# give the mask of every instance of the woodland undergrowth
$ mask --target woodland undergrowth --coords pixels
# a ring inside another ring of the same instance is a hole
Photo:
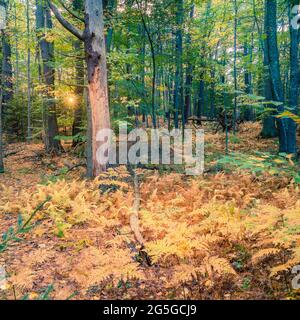
[[[231,157],[249,152],[248,158],[253,160],[247,168],[239,168],[239,163],[227,162],[222,157],[224,135],[208,131],[206,138],[208,164],[206,172],[202,177],[190,177],[174,172],[163,173],[152,170],[137,169],[141,200],[139,210],[139,228],[145,241],[143,249],[137,242],[130,224],[135,196],[131,176],[126,167],[115,168],[93,181],[82,179],[80,170],[45,181],[45,176],[56,176],[57,166],[65,167],[61,159],[52,159],[55,169],[51,169],[51,165],[33,157],[29,167],[23,167],[20,158],[28,155],[37,145],[27,147],[23,153],[13,156],[7,163],[10,169],[0,186],[1,233],[5,233],[10,227],[28,219],[34,211],[32,230],[19,236],[18,241],[12,241],[0,254],[0,265],[5,266],[8,281],[0,291],[1,298],[36,299],[51,285],[50,299],[66,299],[71,296],[80,299],[107,299],[111,298],[136,299],[259,299],[296,299],[300,294],[291,288],[292,268],[300,262],[300,191],[296,180],[297,164],[282,155],[274,158],[268,156],[276,146],[269,141],[259,140],[258,135],[253,135],[253,139],[249,139],[249,132],[259,132],[255,125],[245,125],[233,146]],[[261,143],[262,156],[250,152],[253,142],[258,150]],[[267,169],[269,161],[273,161],[272,172]],[[253,171],[253,166],[265,169]]]

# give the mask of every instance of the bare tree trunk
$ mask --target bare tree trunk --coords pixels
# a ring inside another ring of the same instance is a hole
[[[15,91],[18,95],[19,87],[19,47],[18,34],[17,29],[18,31],[17,13],[16,3],[14,3],[14,26],[16,31],[15,34],[15,53],[16,57],[15,76]]]
[[[75,92],[76,96],[76,106],[74,112],[74,118],[72,128],[72,136],[74,137],[78,135],[81,131],[82,124],[83,110],[83,106],[84,84],[84,61],[81,57],[83,54],[82,42],[78,39],[74,39],[73,46],[75,52],[77,56],[75,59],[76,84]],[[76,13],[84,10],[82,1],[73,1],[72,5],[73,9]],[[73,138],[73,142],[72,146],[74,147],[78,144],[78,140]]]
[[[155,96],[156,86],[156,79],[157,75],[156,70],[156,55],[155,51],[153,38],[147,25],[144,15],[143,10],[138,0],[136,0],[136,3],[139,9],[142,22],[144,28],[150,45],[151,54],[152,62],[152,113],[152,122],[153,128],[157,129],[156,108]],[[143,9],[147,11],[147,8]]]
[[[107,69],[104,29],[103,7],[102,0],[86,0],[84,8],[85,10],[85,28],[84,32],[81,31],[67,21],[61,14],[56,6],[49,0],[48,1],[51,9],[60,23],[70,32],[79,39],[84,42],[87,70],[88,92],[89,102],[87,111],[88,117],[88,133],[87,156],[87,176],[92,177],[98,176],[102,172],[106,170],[106,165],[100,163],[97,158],[97,150],[103,145],[104,141],[97,141],[97,134],[106,129],[110,129],[110,123],[109,100],[108,92]]]
[[[75,90],[76,98],[76,106],[74,112],[74,119],[72,129],[72,136],[74,137],[78,135],[81,131],[82,123],[83,109],[83,105],[84,83],[84,62],[81,58],[79,54],[83,52],[81,43],[79,40],[75,40],[73,44],[74,49],[76,53],[80,57],[76,57],[75,65],[76,73],[76,85],[77,85]],[[73,139],[73,142],[72,146],[74,147],[77,145],[78,141],[77,139]]]
[[[284,92],[281,77],[279,57],[279,53],[277,39],[277,1],[270,0],[266,0],[266,7],[267,31],[266,43],[268,47],[269,67],[269,72],[271,81],[272,95],[272,100],[280,103],[277,108],[278,112],[281,113],[284,111]],[[287,119],[276,119],[277,126],[279,135],[279,151],[284,153],[288,153],[288,137],[287,133],[288,127],[288,123]]]
[[[265,36],[263,50],[264,48],[264,94],[267,101],[272,101],[273,99],[271,74],[269,68],[270,63],[269,48],[269,39]],[[263,128],[261,134],[263,138],[268,138],[277,137],[278,133],[276,126],[274,114],[267,116],[263,119]],[[269,10],[268,5],[269,7],[269,1],[265,0],[265,6],[264,27],[266,36],[269,32],[270,28]]]
[[[0,174],[3,173],[4,173],[4,163],[3,158],[4,160],[3,143],[3,125],[2,120],[3,114],[2,110],[3,102],[3,89],[1,86],[0,103]],[[1,85],[3,82],[3,73],[1,79]],[[4,36],[2,33],[2,37]]]
[[[3,111],[4,107],[7,107],[8,103],[13,96],[12,70],[11,59],[11,48],[8,35],[2,29],[1,33],[2,43],[2,59],[1,82],[0,105],[0,173],[4,173],[4,164],[3,157],[4,159],[3,140]],[[6,17],[7,15],[8,7],[9,3],[1,1],[1,5],[5,7],[6,13]]]
[[[299,30],[294,28],[290,22],[290,37],[291,41],[290,48],[290,85],[289,106],[294,114],[298,114],[299,84],[298,85],[299,63]],[[297,155],[297,141],[296,136],[297,126],[293,119],[287,119],[288,126],[287,135],[287,152],[293,154]],[[292,20],[293,16],[293,7],[298,4],[299,4],[299,0],[292,0],[291,5],[289,9],[289,19]]]
[[[252,75],[250,70],[249,72],[249,68],[248,66],[249,65],[245,66],[244,77],[245,91],[246,95],[254,93],[252,91]],[[245,121],[252,121],[253,119],[253,111],[251,106],[247,106],[245,109],[244,114],[243,116]],[[244,57],[246,57],[250,56],[250,64],[252,64],[252,57],[251,59],[252,52],[251,54],[252,49],[250,46],[250,49],[247,40],[244,44]]]
[[[1,89],[0,106],[0,174],[3,173],[4,173],[4,162],[3,160],[4,156],[3,149],[3,136],[2,119],[2,104],[3,96],[2,91]]]
[[[237,70],[237,31],[238,17],[238,13],[237,0],[234,0],[234,104],[233,123],[233,131],[235,135],[237,130],[236,126],[237,118],[237,91],[238,87]]]
[[[31,138],[31,73],[30,69],[31,63],[30,39],[30,34],[29,5],[29,0],[26,0],[26,17],[27,37],[27,97],[28,101],[27,108],[27,138],[29,142]]]
[[[62,149],[60,142],[54,138],[59,134],[57,121],[56,108],[55,97],[54,93],[55,87],[55,70],[52,65],[54,58],[54,47],[53,43],[45,39],[44,34],[45,33],[44,28],[52,29],[53,25],[49,8],[44,6],[42,0],[37,0],[36,7],[37,5],[36,14],[36,23],[37,31],[40,33],[39,38],[39,43],[43,65],[43,80],[47,88],[45,93],[47,100],[47,107],[45,111],[46,123],[47,130],[45,137],[45,147],[47,152],[59,153]]]
[[[92,168],[93,172],[90,172],[89,175],[97,176],[102,172],[106,170],[106,167],[98,162],[96,158],[97,151],[103,142],[98,142],[96,138],[99,131],[110,128],[110,118],[108,93],[107,72],[106,53],[104,31],[103,13],[102,0],[87,0],[85,3],[85,22],[84,41],[86,57],[89,99],[91,111],[91,118],[87,120],[92,124],[92,159],[87,160],[93,162]]]
[[[110,53],[112,46],[112,42],[114,30],[111,24],[111,22],[108,22],[107,27],[107,34],[105,38],[106,42],[106,47],[107,53]],[[106,11],[108,16],[112,15],[115,13],[117,5],[117,0],[110,0],[106,1],[103,1],[103,7],[104,11]],[[107,18],[108,21],[111,19]],[[106,4],[104,3],[107,2]]]
[[[183,126],[188,122],[188,118],[191,112],[191,103],[192,97],[191,97],[193,78],[193,70],[194,68],[189,59],[187,63],[186,70],[185,91],[185,102],[184,119]],[[187,49],[191,49],[191,35],[189,30],[186,37],[187,37],[186,42]],[[191,5],[190,13],[190,17],[189,15],[190,20],[193,20],[194,16],[195,6],[193,2]]]
[[[176,17],[176,37],[175,41],[176,49],[175,57],[176,61],[175,82],[174,95],[174,105],[175,113],[174,122],[175,128],[179,128],[179,109],[183,106],[182,101],[183,74],[182,65],[183,46],[182,37],[183,14],[184,14],[183,4],[183,0],[177,0]],[[184,111],[181,116],[184,118]],[[185,120],[183,118],[183,123],[185,123]]]

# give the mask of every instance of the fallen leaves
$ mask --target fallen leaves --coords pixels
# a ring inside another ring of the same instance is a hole
[[[40,201],[51,195],[51,200],[34,220],[38,223],[24,242],[11,246],[2,256],[9,274],[9,281],[16,289],[19,297],[28,292],[31,298],[37,298],[33,291],[39,292],[50,284],[54,286],[52,297],[56,299],[65,299],[77,291],[81,292],[76,298],[82,299],[91,298],[197,298],[212,297],[225,298],[269,296],[258,283],[249,283],[258,274],[265,281],[270,277],[279,283],[278,295],[284,297],[284,290],[280,286],[283,275],[287,275],[292,266],[300,262],[300,215],[299,188],[287,179],[269,174],[258,176],[245,172],[219,173],[191,178],[175,173],[162,174],[139,170],[141,185],[140,229],[146,241],[145,250],[152,260],[152,266],[143,266],[140,253],[135,247],[135,241],[129,223],[134,197],[127,170],[123,167],[109,170],[107,174],[93,181],[84,180],[74,172],[72,177],[37,185],[39,173],[19,170],[16,177],[8,174],[0,188],[1,232],[15,222],[17,214],[21,212],[25,218]],[[221,150],[224,137],[220,134],[209,133],[207,138],[213,145],[208,149]],[[247,124],[241,131],[242,142],[249,133],[254,140],[259,129]],[[249,141],[244,145],[234,147],[248,150],[255,141]],[[24,153],[15,155],[12,160],[25,155]],[[26,151],[38,150],[37,145]],[[259,142],[263,148],[268,142]],[[40,165],[34,160],[32,167]],[[20,162],[17,169],[23,169]]]

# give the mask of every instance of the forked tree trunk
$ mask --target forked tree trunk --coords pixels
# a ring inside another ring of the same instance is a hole
[[[105,142],[97,141],[97,134],[104,129],[110,129],[110,119],[108,91],[107,72],[106,54],[104,30],[103,5],[102,0],[86,0],[84,5],[85,15],[84,21],[85,25],[84,33],[78,29],[67,21],[62,15],[56,6],[49,0],[47,1],[59,22],[69,31],[84,43],[87,68],[88,92],[89,102],[87,110],[88,118],[88,135],[87,158],[87,164],[88,170],[87,175],[90,177],[95,177],[106,170],[106,165],[99,162],[97,158],[97,150]]]

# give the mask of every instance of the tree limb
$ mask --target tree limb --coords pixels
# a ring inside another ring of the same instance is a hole
[[[59,0],[60,3],[65,10],[72,16],[80,21],[84,23],[85,22],[83,18],[78,15],[65,4],[64,5],[63,1]]]
[[[61,24],[66,29],[75,36],[82,41],[84,40],[83,32],[79,30],[66,20],[61,14],[56,6],[49,0],[47,1],[48,3],[50,8],[57,19]]]

